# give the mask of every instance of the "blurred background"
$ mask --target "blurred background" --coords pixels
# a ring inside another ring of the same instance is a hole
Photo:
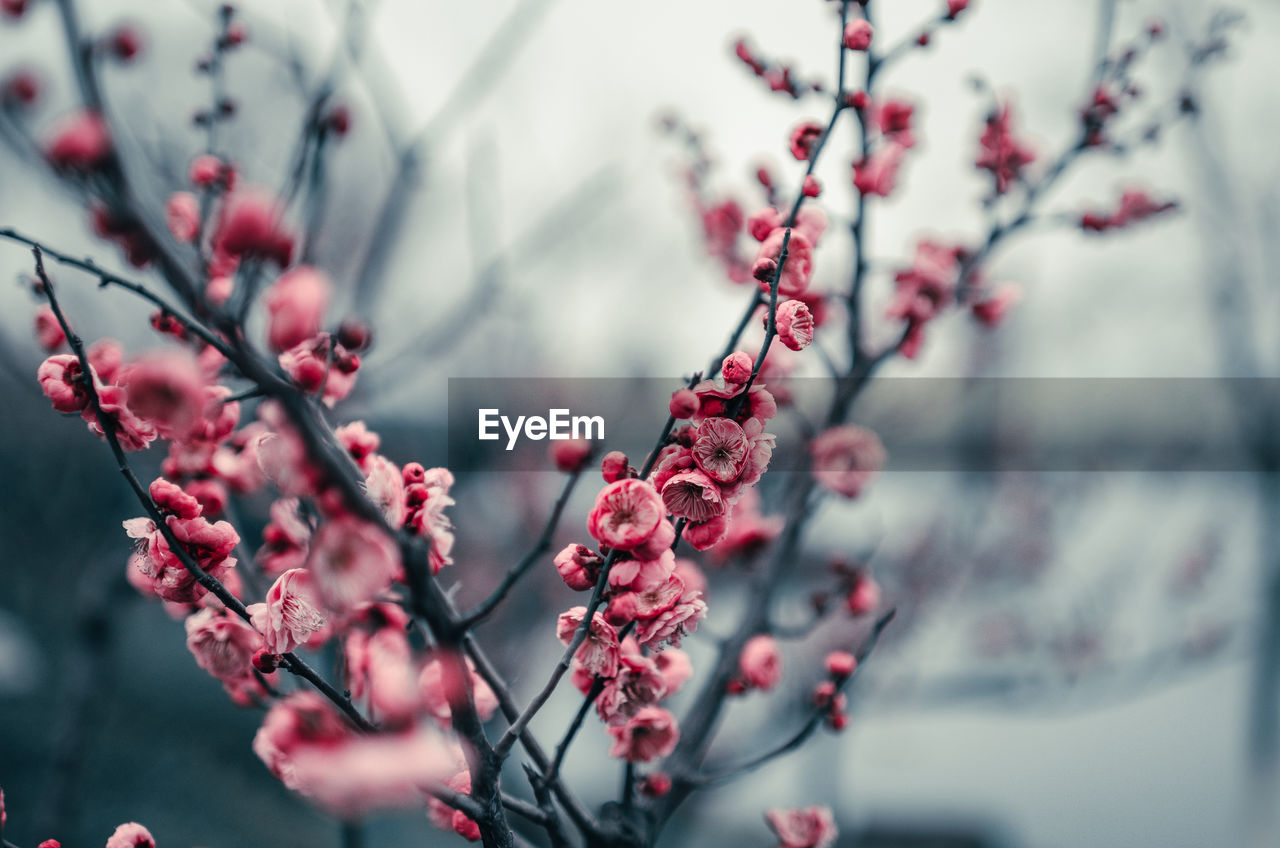
[[[228,62],[226,88],[238,108],[225,142],[249,183],[280,185],[311,94],[333,74],[352,129],[328,154],[313,257],[341,286],[336,312],[367,316],[378,334],[354,396],[337,409],[339,420],[365,419],[394,460],[442,464],[449,377],[672,377],[690,374],[724,343],[745,298],[707,251],[684,182],[688,149],[659,129],[662,116],[679,114],[713,159],[707,185],[751,211],[763,203],[752,174],[767,162],[790,194],[800,174],[785,141],[799,120],[825,118],[825,104],[770,94],[731,54],[739,35],[813,78],[833,73],[834,4],[813,0],[427,2],[287,0],[243,8],[250,39]],[[836,809],[844,846],[1263,846],[1276,809],[1280,594],[1280,488],[1265,473],[887,472],[858,502],[823,506],[780,612],[799,621],[831,558],[867,561],[900,614],[852,691],[852,727],[690,805],[663,840],[669,845],[769,845],[762,809],[822,802]],[[6,393],[0,435],[0,779],[10,813],[6,838],[24,847],[52,835],[69,845],[99,845],[120,821],[144,821],[163,845],[339,844],[338,828],[274,781],[248,749],[260,715],[232,707],[186,651],[181,627],[122,583],[128,547],[119,522],[138,513],[104,446],[52,412],[36,387],[29,252],[0,242],[0,383]],[[990,275],[1022,284],[1026,296],[995,334],[958,314],[936,323],[919,360],[889,362],[884,377],[1280,377],[1274,277],[1280,155],[1267,128],[1280,125],[1277,3],[1239,0],[1228,60],[1195,81],[1200,114],[1129,157],[1090,157],[1053,190],[1050,211],[1108,209],[1132,185],[1180,200],[1179,214],[1109,236],[1039,227],[996,255]],[[870,229],[876,304],[922,235],[971,240],[985,232],[984,183],[973,164],[987,106],[974,76],[1015,101],[1019,126],[1045,162],[1072,141],[1090,76],[1100,3],[983,0],[885,74],[884,90],[914,101],[920,143]],[[208,81],[190,70],[211,41],[218,3],[81,2],[87,32],[133,24],[146,42],[133,64],[106,68],[107,101],[133,176],[158,211],[204,140],[190,116],[209,101]],[[556,475],[495,469],[459,479],[455,579],[464,601],[480,598],[537,534],[558,484]],[[0,146],[0,223],[116,269],[123,257],[91,234],[87,212],[38,163]],[[500,619],[481,630],[523,701],[559,656],[550,621],[573,600],[547,561]],[[41,1],[21,20],[0,22],[0,75],[31,67],[44,91],[22,122],[40,138],[73,101],[53,4]],[[1170,32],[1137,73],[1153,104],[1179,96],[1189,43],[1204,34],[1218,7],[1192,0],[1120,0],[1114,41],[1130,39],[1158,16]],[[784,694],[738,703],[722,750],[795,725],[826,631],[788,647]],[[66,269],[58,274],[71,317],[86,338],[112,335],[134,351],[154,344],[145,308]],[[818,256],[815,288],[832,290],[847,276],[848,135],[819,167],[834,231]],[[591,718],[565,770],[586,797],[617,782],[602,728]],[[697,669],[734,622],[734,572],[711,570],[711,617],[688,645]],[[461,844],[414,814],[369,822],[368,845]],[[895,44],[937,13],[940,1],[898,0],[877,10],[877,37]],[[582,485],[554,545],[581,540],[593,486]],[[558,737],[579,696],[562,691],[534,727]],[[241,535],[257,544],[268,500],[241,503]],[[1275,458],[1274,428],[1242,427],[1242,441]],[[375,291],[349,284],[372,266],[384,271]],[[797,374],[822,375],[820,358],[798,356]],[[399,215],[379,216],[389,194]],[[143,480],[160,458],[140,459]]]

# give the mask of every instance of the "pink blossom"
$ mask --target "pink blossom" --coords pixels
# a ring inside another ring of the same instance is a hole
[[[91,368],[102,382],[107,383],[114,382],[120,368],[123,364],[124,358],[124,351],[120,343],[112,339],[106,338],[97,341],[90,345],[87,351],[87,355]]]
[[[583,469],[590,458],[592,451],[591,443],[583,439],[571,439],[554,442],[550,449],[551,458],[557,469],[562,472],[569,473],[574,473]]]
[[[640,709],[622,725],[609,727],[609,732],[615,740],[610,750],[610,756],[624,759],[630,762],[648,762],[668,756],[674,749],[679,737],[679,732],[675,718],[670,712],[658,706],[647,706]]]
[[[637,650],[621,653],[618,674],[606,682],[598,697],[596,704],[597,711],[602,720],[612,726],[624,724],[642,709],[655,704],[666,694],[666,682],[653,659],[644,656]]]
[[[132,412],[153,424],[161,437],[181,439],[189,435],[199,424],[206,405],[206,382],[193,357],[188,354],[174,351],[157,351],[140,356],[122,368],[117,383],[127,391],[127,403]]]
[[[293,693],[274,703],[267,713],[253,740],[253,751],[276,777],[288,788],[299,789],[300,785],[294,773],[294,755],[306,746],[332,750],[354,733],[328,701],[318,693],[310,690],[301,690]]]
[[[953,19],[968,7],[971,0],[947,0],[947,11],[948,17]]]
[[[98,408],[109,423],[116,437],[125,451],[138,451],[147,448],[157,436],[156,426],[140,417],[130,409],[126,402],[126,389],[117,385],[106,386],[95,386],[98,398]],[[86,406],[81,415],[88,425],[90,431],[101,437],[105,436],[93,406]]]
[[[443,511],[456,503],[448,493],[454,481],[453,475],[445,468],[424,469],[422,482],[408,487],[407,494],[408,515],[406,521],[406,528],[430,541],[429,559],[432,573],[437,574],[446,566],[452,564],[451,552],[455,541],[452,522]]]
[[[267,592],[265,602],[254,604],[248,607],[253,627],[263,634],[266,646],[272,653],[283,654],[312,641],[316,635],[324,632],[327,622],[321,606],[311,573],[305,569],[298,568],[284,572]]]
[[[875,112],[875,121],[885,139],[906,148],[914,147],[915,140],[911,127],[915,107],[905,101],[897,100],[889,100],[880,104]]]
[[[596,581],[603,561],[597,553],[581,544],[569,544],[554,557],[554,563],[558,572],[566,584],[576,591],[584,591],[592,588]]]
[[[66,337],[61,325],[51,307],[44,305],[37,310],[34,321],[36,340],[45,351],[52,353],[63,347],[66,342]]]
[[[187,636],[186,644],[199,666],[213,677],[234,687],[253,676],[252,657],[264,644],[260,634],[238,617],[225,611],[205,608],[188,617],[184,623]]]
[[[849,23],[844,30],[842,41],[844,48],[855,51],[865,51],[870,47],[873,36],[873,26],[864,19],[858,19]]]
[[[845,651],[833,651],[828,653],[824,659],[824,664],[829,673],[836,677],[844,678],[852,675],[857,665],[857,658],[852,654]]]
[[[190,182],[197,187],[206,188],[212,187],[225,178],[228,183],[234,172],[217,157],[210,154],[202,154],[195,157],[190,164],[188,175]]]
[[[676,605],[684,595],[685,589],[683,581],[672,573],[666,580],[646,586],[633,592],[636,601],[635,618],[642,620],[652,619],[666,612]]]
[[[747,225],[748,232],[759,242],[763,242],[777,229],[782,227],[784,222],[783,215],[774,207],[765,207],[752,214],[748,220]]]
[[[345,680],[353,698],[368,698],[371,713],[380,722],[403,723],[412,717],[420,702],[417,673],[403,618],[393,623],[389,622],[369,629],[359,627],[349,630],[343,645]],[[391,604],[374,604],[372,608],[391,607]],[[379,614],[370,617],[385,622],[385,618]]]
[[[155,848],[155,841],[150,832],[143,826],[135,822],[130,822],[118,826],[107,842],[105,848]]]
[[[693,666],[686,652],[678,648],[669,648],[653,655],[653,660],[664,681],[665,697],[670,697],[678,693],[693,676]]]
[[[369,459],[369,468],[365,481],[365,489],[370,501],[381,511],[389,526],[397,528],[402,525],[406,516],[405,488],[401,469],[392,462],[381,455],[375,455]]]
[[[1173,201],[1155,201],[1143,190],[1133,189],[1124,192],[1115,211],[1111,213],[1086,213],[1081,218],[1081,226],[1085,231],[1100,232],[1122,228],[1177,209],[1179,205]]]
[[[857,616],[869,614],[879,608],[881,601],[881,591],[877,582],[869,575],[865,573],[859,573],[855,579],[846,598],[847,607],[852,615]]]
[[[183,519],[193,519],[199,516],[203,509],[198,500],[186,492],[179,486],[161,477],[153,481],[149,487],[149,494],[159,510],[163,513],[173,515]]]
[[[780,681],[782,674],[782,659],[776,639],[767,634],[760,634],[753,637],[746,642],[739,656],[739,671],[744,681],[751,687],[766,691],[770,690]]]
[[[814,147],[823,133],[822,125],[812,121],[807,121],[797,126],[792,132],[790,139],[790,151],[797,160],[804,161],[810,158]]]
[[[686,525],[682,535],[696,551],[705,551],[719,544],[727,535],[730,529],[730,520],[727,512],[703,522],[690,522]]]
[[[673,515],[686,518],[696,522],[704,522],[725,513],[726,506],[720,487],[705,473],[699,470],[692,470],[676,474],[667,480],[662,490],[662,501]]]
[[[112,156],[112,144],[107,124],[98,113],[86,110],[64,116],[55,126],[45,146],[45,155],[53,167],[61,171],[86,172],[105,166]]]
[[[311,529],[298,513],[299,502],[297,498],[282,498],[273,502],[270,511],[270,521],[263,530],[263,544],[256,553],[255,560],[265,574],[278,575],[288,570],[300,567],[305,563],[309,548]]]
[[[30,0],[0,0],[0,12],[9,17],[16,19],[22,17],[28,9]],[[3,807],[0,803],[0,814],[3,814]],[[0,819],[0,828],[3,828],[3,821]],[[0,800],[2,800],[2,793],[0,793]]]
[[[734,506],[728,532],[723,540],[711,550],[713,561],[724,562],[735,557],[749,557],[766,547],[781,533],[783,521],[781,516],[765,516],[761,513],[759,493],[751,488],[742,499]]]
[[[696,412],[699,406],[699,401],[693,391],[687,388],[682,388],[673,393],[669,405],[669,411],[672,417],[678,419],[688,419]]]
[[[630,549],[643,543],[657,530],[665,514],[662,500],[650,484],[640,480],[629,478],[619,480],[604,487],[597,496],[594,507],[588,517],[588,531],[594,539],[610,547]]]
[[[793,228],[787,246],[787,259],[777,283],[780,296],[793,297],[803,292],[808,287],[812,273],[812,242],[803,233]],[[780,259],[781,250],[787,229],[780,228],[774,230],[760,246],[756,260],[769,259],[777,263]],[[769,291],[770,283],[761,283],[762,289]]]
[[[810,445],[813,474],[818,483],[828,490],[850,498],[857,497],[883,466],[886,459],[886,452],[879,438],[870,430],[854,425],[844,425],[828,429],[815,438]]]
[[[976,161],[977,168],[989,171],[994,178],[996,194],[1004,194],[1020,177],[1025,166],[1035,159],[1034,151],[1017,140],[1013,134],[1011,105],[1006,103],[988,118],[985,130],[980,141],[981,150]]]
[[[835,843],[837,831],[831,809],[819,806],[812,806],[804,809],[770,809],[766,814],[767,823],[779,841],[778,848],[827,848]]]
[[[441,783],[453,767],[452,748],[437,732],[421,727],[400,732],[344,737],[335,745],[300,744],[290,754],[290,769],[296,790],[336,817],[355,818],[380,810],[421,808],[424,795],[431,786]]]
[[[264,292],[264,302],[268,311],[268,343],[272,350],[278,353],[288,350],[319,333],[330,298],[332,286],[324,272],[309,266],[301,266],[283,274]]]
[[[575,654],[576,661],[585,669],[594,675],[608,678],[616,675],[619,661],[619,642],[617,630],[597,611],[593,616],[586,637]],[[570,645],[586,616],[586,606],[576,606],[559,616],[557,624],[557,636],[564,645]]]
[[[481,721],[486,721],[496,712],[498,705],[497,696],[485,680],[475,671],[473,662],[469,659],[465,660],[469,681],[464,682],[460,675],[460,660],[456,658],[446,663],[437,655],[425,664],[418,679],[418,688],[423,705],[442,727],[451,726],[452,704],[463,702],[467,696],[465,686],[469,685],[472,699]]]
[[[56,411],[64,413],[79,413],[86,409],[89,402],[88,390],[84,380],[79,358],[73,354],[59,354],[47,358],[40,366],[37,372],[37,376],[42,392],[48,397]]]
[[[699,622],[705,616],[707,608],[699,592],[693,591],[686,587],[685,593],[674,606],[651,619],[638,622],[636,630],[636,637],[639,643],[652,650],[660,651],[664,645],[679,647],[683,636],[696,630]]]
[[[812,342],[814,331],[814,318],[807,305],[801,300],[788,300],[778,306],[775,321],[779,340],[788,348],[795,351],[803,350]]]
[[[609,585],[616,588],[629,588],[641,591],[657,586],[665,582],[673,573],[675,565],[675,557],[668,544],[659,555],[650,560],[624,559],[615,562],[609,571]]]
[[[321,599],[330,610],[340,613],[354,609],[359,604],[373,600],[389,587],[400,571],[399,557],[395,545],[379,527],[356,518],[345,516],[325,522],[314,535],[307,564]]]
[[[749,445],[744,431],[736,422],[723,418],[708,418],[699,425],[692,449],[692,456],[698,468],[718,483],[730,483],[740,475],[746,463]],[[664,503],[666,498],[664,486]]]
[[[961,272],[960,260],[961,250],[924,239],[917,246],[912,266],[895,274],[895,297],[887,312],[889,318],[908,321],[908,329],[917,333],[912,347],[903,351],[905,355],[912,356],[919,341],[918,334],[926,323],[938,315],[940,311],[951,303]]]
[[[171,234],[179,241],[185,243],[194,241],[199,230],[199,202],[195,195],[190,192],[180,191],[170,195],[166,203],[165,210],[166,224]]]
[[[882,146],[868,157],[855,162],[853,168],[853,180],[855,188],[862,194],[889,197],[895,189],[898,171],[907,149],[903,144],[890,142]]]
[[[990,328],[995,328],[1002,322],[1008,312],[1022,297],[1022,290],[1016,283],[1006,283],[998,288],[987,297],[972,304],[970,308],[973,315],[979,322]]]
[[[334,434],[337,440],[347,451],[361,471],[367,475],[370,471],[369,458],[374,455],[380,445],[380,437],[374,432],[369,430],[363,421],[358,420],[334,429]]]
[[[614,483],[629,476],[630,467],[626,455],[619,451],[610,451],[602,458],[601,467],[602,477],[606,483]]]
[[[293,237],[282,227],[274,198],[266,192],[256,189],[242,189],[229,196],[224,203],[213,236],[213,245],[216,250],[235,257],[256,256],[271,260],[284,268],[290,264],[293,251]]]

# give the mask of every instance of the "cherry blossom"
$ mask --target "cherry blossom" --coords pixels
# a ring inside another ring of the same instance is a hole
[[[152,835],[144,826],[135,822],[130,822],[118,826],[107,842],[105,848],[155,848],[156,844]]]
[[[829,808],[817,806],[798,809],[770,809],[766,814],[766,822],[779,841],[778,848],[826,848],[834,844],[837,834],[834,818]]]
[[[815,438],[809,446],[814,477],[824,488],[848,498],[857,497],[884,465],[886,453],[878,437],[871,430],[853,425],[844,425],[828,429]]]
[[[283,654],[312,641],[316,634],[324,633],[326,621],[311,572],[298,567],[282,573],[266,594],[266,601],[248,606],[253,627],[263,634],[266,646],[274,653]]]
[[[615,739],[609,755],[632,762],[649,762],[669,755],[674,749],[679,737],[679,732],[674,715],[664,709],[656,706],[649,706],[638,709],[624,724],[609,727],[609,732]]]
[[[577,650],[575,660],[586,670],[595,675],[608,678],[615,676],[618,668],[620,647],[617,630],[597,611],[593,616],[585,639]],[[586,616],[586,606],[576,606],[559,616],[557,624],[557,636],[563,644],[569,645]]]
[[[611,547],[629,549],[641,544],[656,531],[664,515],[663,502],[651,484],[635,479],[621,479],[606,486],[597,496],[594,507],[588,518],[588,530],[594,539]]]

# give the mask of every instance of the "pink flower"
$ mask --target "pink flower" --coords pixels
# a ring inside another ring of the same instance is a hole
[[[1111,213],[1086,213],[1081,218],[1081,226],[1085,231],[1102,232],[1123,227],[1178,209],[1178,204],[1173,201],[1156,201],[1143,191],[1135,189],[1124,192],[1115,211]]]
[[[613,483],[631,476],[631,471],[626,455],[619,451],[610,451],[602,458],[601,467],[602,476],[605,483]]]
[[[438,733],[423,726],[401,732],[343,737],[334,745],[301,744],[291,751],[289,766],[295,789],[334,816],[351,819],[382,810],[421,808],[424,796],[431,786],[440,784],[454,768],[453,749]]]
[[[640,709],[622,725],[610,727],[609,731],[615,741],[610,751],[610,756],[625,759],[630,762],[648,762],[668,756],[674,749],[679,737],[679,732],[675,718],[670,712],[658,706],[647,706]]]
[[[142,355],[123,367],[118,377],[118,385],[126,390],[128,406],[132,412],[153,424],[161,437],[180,439],[189,435],[199,425],[206,406],[206,382],[194,358],[187,354],[174,351],[158,351]]]
[[[859,573],[854,580],[846,599],[846,604],[851,614],[855,616],[860,616],[868,614],[879,608],[881,601],[881,591],[879,585],[869,574]]]
[[[28,9],[30,0],[0,0],[0,12],[9,17],[16,19],[22,17]],[[0,814],[3,813],[2,805],[0,805]],[[0,820],[0,827],[3,827],[3,820]],[[0,799],[2,799],[2,793],[0,793]]]
[[[667,480],[662,490],[662,501],[673,516],[686,518],[696,522],[704,522],[723,514],[727,508],[719,486],[707,474],[699,470],[693,470],[676,474]]]
[[[289,265],[293,251],[293,238],[278,221],[280,213],[271,195],[258,189],[243,189],[226,198],[213,235],[213,249],[233,257],[258,256],[275,262],[282,267]]]
[[[999,287],[986,298],[972,304],[971,311],[974,317],[981,323],[990,328],[995,328],[1002,322],[1007,313],[1022,297],[1022,290],[1016,283],[1008,283]]]
[[[883,466],[886,459],[886,452],[879,438],[870,430],[854,425],[844,425],[827,429],[810,443],[813,474],[818,483],[828,490],[850,498],[857,497]]]
[[[938,315],[940,311],[951,303],[961,273],[960,256],[962,250],[923,239],[917,246],[912,266],[895,274],[896,295],[887,312],[888,317],[907,321],[909,329],[917,333],[910,348],[903,350],[904,355],[913,356],[919,341],[918,334],[926,323]]]
[[[301,568],[288,570],[280,576],[268,591],[264,603],[257,603],[248,607],[253,627],[263,634],[266,646],[274,654],[285,654],[309,642],[326,628],[326,618],[322,611],[311,573]]]
[[[576,591],[584,591],[592,588],[596,582],[603,561],[597,553],[581,544],[569,544],[554,557],[554,563],[558,572],[566,584]]]
[[[1034,151],[1019,142],[1013,135],[1011,106],[1007,102],[988,118],[985,130],[980,141],[981,148],[976,164],[978,168],[989,171],[994,178],[996,194],[1004,194],[1012,184],[1019,179],[1025,166],[1035,159]]]
[[[779,295],[793,297],[805,291],[809,284],[812,273],[812,242],[797,229],[792,229],[790,239],[787,246],[788,254],[778,285]],[[756,261],[768,259],[778,263],[783,242],[787,231],[782,227],[773,231],[760,246]],[[771,283],[761,282],[762,290],[768,291]]]
[[[118,826],[107,842],[105,848],[155,848],[155,841],[150,832],[143,826],[135,822],[130,822]]]
[[[900,145],[904,148],[914,147],[915,141],[911,128],[914,108],[911,104],[898,100],[889,100],[879,105],[875,113],[875,121],[885,139]]]
[[[402,724],[412,718],[421,701],[413,655],[402,616],[391,622],[380,614],[372,614],[369,622],[375,624],[372,630],[358,627],[348,631],[343,647],[345,680],[353,698],[367,698],[372,715],[381,723]],[[372,609],[393,606],[389,604],[373,604]]]
[[[971,0],[947,0],[947,13],[949,18],[953,19],[968,7]]]
[[[693,391],[687,388],[682,388],[673,393],[669,405],[670,415],[678,420],[690,418],[699,408],[699,401]]]
[[[454,500],[448,493],[454,481],[453,475],[445,468],[424,469],[422,482],[410,485],[406,493],[408,512],[406,527],[415,533],[429,540],[431,544],[429,557],[432,573],[437,574],[446,566],[452,564],[451,552],[455,541],[451,521],[443,510],[455,504]]]
[[[636,604],[634,617],[641,620],[653,619],[673,608],[684,596],[685,586],[681,578],[672,574],[665,580],[633,591]]]
[[[592,451],[591,443],[583,439],[571,439],[554,442],[550,449],[551,458],[557,469],[562,472],[569,473],[574,473],[583,469],[590,458]]]
[[[288,350],[319,333],[330,298],[332,286],[327,276],[321,271],[309,266],[302,266],[282,274],[264,293],[264,302],[268,311],[268,343],[272,350],[278,353]]]
[[[370,470],[369,459],[378,449],[380,445],[380,436],[376,433],[369,430],[363,421],[358,420],[334,429],[334,434],[338,442],[344,447],[363,473],[368,474]]]
[[[112,144],[108,128],[102,117],[95,112],[85,110],[64,117],[57,123],[45,147],[45,155],[54,168],[61,171],[84,172],[92,171],[105,166],[112,156]]]
[[[767,823],[779,841],[779,848],[827,848],[835,842],[837,831],[831,810],[825,807],[812,806],[807,808],[786,810],[782,809],[770,809],[766,814]]]
[[[253,740],[252,748],[273,775],[282,781],[287,788],[300,789],[299,781],[294,773],[294,755],[305,747],[312,747],[331,750],[351,736],[352,731],[328,701],[318,693],[310,690],[302,690],[291,694],[274,703],[267,713]]]
[[[588,531],[594,539],[610,547],[630,549],[642,544],[656,532],[665,514],[662,500],[650,484],[640,480],[629,478],[619,480],[604,487],[597,496],[594,507],[588,517]]]
[[[707,608],[699,592],[690,590],[686,587],[685,593],[674,606],[651,619],[639,621],[636,630],[636,637],[638,642],[651,650],[660,651],[664,645],[679,647],[682,637],[688,633],[696,631],[699,621],[705,616]]]
[[[577,650],[575,659],[583,668],[594,675],[608,678],[616,675],[619,661],[619,642],[617,630],[597,611],[593,616],[585,639]],[[557,624],[557,636],[563,644],[569,645],[586,616],[586,606],[576,606],[559,616]]]
[[[730,483],[740,475],[746,463],[749,445],[744,431],[736,422],[723,418],[708,418],[699,425],[692,449],[692,455],[697,467],[718,483]],[[666,498],[664,486],[664,503]]]
[[[776,640],[768,634],[760,634],[748,639],[739,656],[739,671],[745,683],[751,687],[766,691],[770,690],[780,681],[782,674],[782,658]]]
[[[36,313],[34,323],[36,339],[43,349],[51,353],[63,347],[66,342],[66,336],[53,310],[47,305],[39,308]]]
[[[193,519],[199,516],[203,509],[199,501],[186,492],[179,486],[161,477],[153,481],[149,487],[149,495],[161,512],[170,515],[183,519]]]
[[[313,393],[323,390],[322,399],[326,405],[332,407],[336,401],[344,399],[353,389],[360,364],[360,356],[347,351],[327,333],[319,333],[280,354],[278,360],[281,367],[304,392]]]
[[[696,551],[705,551],[719,544],[727,535],[730,529],[730,521],[727,513],[702,522],[690,522],[686,525],[682,535]]]
[[[213,187],[221,180],[225,180],[230,184],[230,177],[235,173],[217,157],[209,154],[202,154],[195,157],[190,164],[188,176],[192,184],[198,187],[205,188]]]
[[[822,125],[812,121],[807,121],[796,127],[792,132],[790,140],[790,151],[797,160],[804,161],[810,158],[814,147],[823,133]]]
[[[252,657],[264,645],[260,634],[238,617],[223,610],[205,608],[188,617],[184,623],[187,636],[186,645],[200,667],[215,678],[234,686],[253,677]]]
[[[83,411],[89,403],[88,391],[84,381],[79,358],[73,354],[60,354],[49,357],[41,364],[37,372],[37,376],[42,392],[48,397],[56,411],[64,413],[78,413]]]
[[[806,304],[799,300],[788,300],[778,306],[775,318],[775,322],[779,340],[788,348],[795,351],[803,350],[812,342],[815,326],[813,316]]]
[[[864,19],[859,19],[849,23],[845,28],[843,35],[843,46],[847,49],[855,51],[866,51],[870,46],[873,36],[873,26]]]
[[[665,583],[672,574],[675,566],[675,557],[668,544],[658,556],[648,560],[626,559],[615,562],[609,573],[609,585],[618,588],[629,588],[639,591],[643,591]]]
[[[120,368],[123,364],[124,352],[120,343],[112,339],[106,338],[97,341],[90,345],[87,351],[87,357],[91,367],[101,381],[105,383],[110,383],[114,382]]]
[[[624,724],[643,708],[654,705],[666,694],[666,682],[653,659],[644,656],[637,650],[622,653],[617,675],[606,682],[598,697],[596,704],[597,711],[602,720],[612,726]],[[630,645],[635,648],[634,641]]]
[[[288,570],[303,566],[307,558],[312,528],[298,514],[299,502],[297,498],[282,498],[273,502],[270,511],[271,520],[263,530],[263,544],[256,553],[255,560],[265,574],[278,575]]]
[[[469,680],[465,681],[460,674],[460,660],[455,659],[447,663],[438,655],[425,664],[418,679],[418,689],[425,709],[443,728],[451,726],[452,704],[463,703],[466,697],[465,686],[470,685],[471,695],[477,714],[482,721],[487,721],[495,712],[499,704],[496,695],[486,681],[476,673],[473,662],[469,659],[464,660]]]
[[[126,389],[117,385],[95,386],[98,397],[98,406],[125,451],[138,451],[147,448],[157,436],[156,426],[140,417],[130,409],[126,402]],[[86,406],[81,415],[88,425],[90,431],[101,437],[105,437],[96,412],[91,406]]]
[[[897,174],[907,148],[900,143],[890,142],[882,146],[868,157],[855,162],[853,182],[856,189],[862,194],[889,197],[896,187]]]
[[[329,610],[340,613],[352,610],[361,603],[371,601],[388,588],[400,572],[399,556],[394,544],[380,528],[353,517],[339,517],[324,523],[314,535],[307,563],[320,597]]]
[[[693,675],[693,668],[687,653],[677,648],[669,648],[653,655],[653,660],[664,681],[664,697],[671,697],[678,693]]]
[[[389,526],[397,528],[402,525],[406,515],[405,488],[401,469],[385,457],[375,454],[369,461],[369,468],[365,481],[365,488],[368,498],[381,511]]]
[[[844,678],[852,675],[857,665],[856,657],[851,653],[844,651],[833,651],[828,653],[824,659],[824,664],[829,673],[836,677]]]
[[[165,210],[166,224],[171,234],[179,241],[184,243],[193,242],[199,230],[199,202],[195,195],[190,192],[181,191],[171,194],[166,203]]]

